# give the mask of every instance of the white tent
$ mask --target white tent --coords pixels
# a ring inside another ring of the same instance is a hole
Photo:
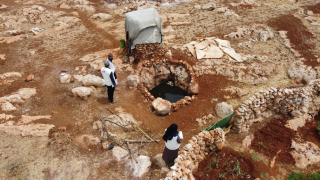
[[[141,44],[160,43],[161,46],[163,42],[163,39],[161,19],[161,18],[159,14],[156,9],[152,8],[148,8],[148,9],[130,12],[125,14],[125,25],[126,37],[128,45],[129,53],[133,49],[134,49],[136,44]]]

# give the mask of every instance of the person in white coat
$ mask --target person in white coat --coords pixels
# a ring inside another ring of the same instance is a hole
[[[110,65],[110,69],[114,72],[114,75],[116,83],[117,83],[117,76],[115,70],[116,72],[116,67],[113,63],[112,60],[113,62],[113,56],[114,55],[110,54],[109,53],[108,58],[105,62],[106,63],[108,61]]]
[[[165,142],[165,146],[162,157],[168,166],[170,167],[174,165],[174,160],[177,158],[180,145],[183,138],[182,132],[181,131],[177,132],[178,128],[177,124],[171,124],[165,131],[165,133],[163,137],[162,137]]]
[[[118,84],[116,80],[114,72],[110,67],[110,62],[108,61],[104,61],[105,67],[101,68],[101,73],[104,79],[104,82],[108,89],[108,99],[112,104],[117,102],[118,101],[113,99],[115,87]]]

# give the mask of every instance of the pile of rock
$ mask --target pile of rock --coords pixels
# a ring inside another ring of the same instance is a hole
[[[199,162],[202,161],[209,152],[215,149],[222,149],[224,145],[225,141],[225,132],[220,128],[209,131],[204,131],[193,137],[188,142],[180,151],[178,156],[175,160],[175,164],[171,168],[171,169],[167,174],[166,180],[183,179],[192,179],[193,177],[192,172],[197,170]]]
[[[197,118],[196,121],[197,122],[199,126],[203,126],[215,118],[214,117],[212,114],[207,115],[209,116],[204,116],[201,118]]]
[[[288,88],[281,89],[277,89],[272,87],[266,90],[261,90],[245,101],[235,110],[235,114],[234,118],[235,122],[234,128],[238,133],[248,132],[250,126],[255,122],[259,122],[263,120],[261,116],[269,116],[273,114],[279,113],[284,114],[290,114],[296,117],[302,116],[308,113],[315,113],[311,112],[313,100],[315,99],[315,97],[320,89],[320,80],[314,80],[316,81],[311,81],[309,85],[305,87],[288,89]]]
[[[247,36],[250,36],[253,40],[257,41],[259,40],[263,42],[265,42],[270,39],[274,38],[274,35],[271,29],[271,28],[266,25],[262,24],[254,24],[254,25],[247,27],[248,26],[241,27],[237,27],[237,31],[235,32],[233,32],[227,35],[224,36],[226,37],[235,38],[239,38]]]
[[[38,5],[33,5],[33,6],[26,8],[23,9],[23,15],[27,16],[29,19],[31,23],[36,24],[50,21],[50,20],[54,19],[54,18],[64,14],[64,12],[60,11],[47,11],[46,8],[43,7]]]
[[[17,108],[12,104],[23,104],[25,101],[26,100],[30,98],[36,94],[36,89],[32,88],[22,88],[18,90],[18,91],[6,96],[0,97],[0,104],[3,112],[4,111],[15,111]]]

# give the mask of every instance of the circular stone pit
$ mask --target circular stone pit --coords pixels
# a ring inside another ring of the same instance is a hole
[[[187,95],[182,99],[174,103],[171,103],[171,110],[176,111],[181,108],[191,103],[191,101],[195,99],[195,95],[199,93],[199,87],[197,82],[196,82],[194,73],[192,68],[189,64],[184,61],[180,60],[172,60],[160,59],[155,61],[149,60],[140,61],[133,75],[128,76],[127,82],[130,86],[137,87],[141,92],[143,96],[152,101],[156,99],[149,91],[160,84],[165,82],[172,81],[177,86],[186,91]],[[156,69],[155,64],[157,67]]]

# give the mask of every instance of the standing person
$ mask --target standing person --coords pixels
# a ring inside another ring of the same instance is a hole
[[[108,59],[104,62],[109,61],[111,70],[114,72],[114,76],[115,76],[116,83],[118,83],[117,80],[116,71],[115,73],[116,67],[113,63],[112,60],[113,62],[113,56],[114,55],[110,54],[108,55]]]
[[[116,81],[115,77],[114,72],[110,67],[110,62],[108,61],[104,61],[105,67],[101,68],[101,73],[104,79],[104,82],[108,89],[108,99],[112,104],[117,102],[118,101],[113,99],[113,98],[115,87],[118,83]]]
[[[162,157],[168,166],[170,167],[174,165],[174,160],[177,158],[180,145],[183,138],[182,132],[181,131],[177,132],[178,128],[177,124],[171,124],[165,131],[165,133],[162,138],[165,142],[165,146],[164,151]]]

